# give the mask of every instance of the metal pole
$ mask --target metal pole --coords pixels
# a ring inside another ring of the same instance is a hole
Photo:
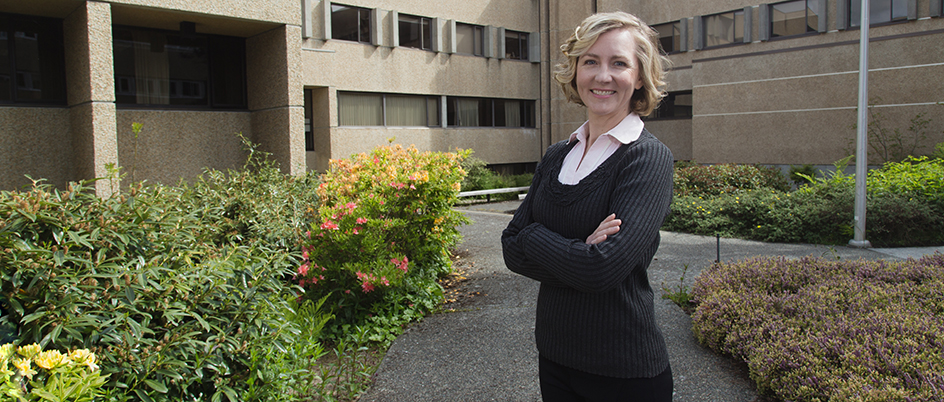
[[[859,83],[856,153],[854,237],[848,244],[853,247],[866,248],[871,247],[870,242],[865,239],[866,229],[866,201],[867,151],[868,97],[868,53],[869,31],[869,17],[870,11],[869,0],[862,0],[861,5]]]

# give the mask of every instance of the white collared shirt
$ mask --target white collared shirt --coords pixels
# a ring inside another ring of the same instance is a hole
[[[586,122],[570,135],[569,143],[575,140],[579,141],[565,157],[558,179],[563,184],[571,185],[576,184],[596,169],[622,145],[631,143],[639,138],[644,127],[644,123],[636,113],[630,113],[617,125],[609,131],[601,135],[591,146],[584,156],[587,139],[588,122]]]

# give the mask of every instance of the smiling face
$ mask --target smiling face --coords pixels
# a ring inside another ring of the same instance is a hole
[[[630,101],[635,90],[640,89],[643,85],[638,76],[638,61],[635,55],[636,44],[632,34],[627,29],[614,29],[600,35],[594,44],[578,59],[575,81],[578,94],[588,109],[588,118],[592,121],[620,121],[630,113]]]

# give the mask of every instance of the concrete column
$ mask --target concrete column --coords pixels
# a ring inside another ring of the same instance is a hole
[[[771,5],[766,3],[759,5],[759,41],[769,41],[772,35],[771,28]]]
[[[64,20],[64,33],[67,89],[73,152],[75,170],[70,180],[86,180],[107,176],[107,165],[118,166],[118,153],[115,98],[112,25],[111,8],[109,4],[95,1],[86,1]],[[95,183],[96,194],[105,197],[118,190],[116,181],[100,180]]]
[[[304,98],[302,72],[301,49],[297,44],[301,42],[301,28],[297,26],[283,26],[250,38],[246,40],[248,103],[251,113],[252,141],[259,143],[262,150],[271,153],[273,158],[278,162],[283,173],[299,175],[304,173],[306,169],[304,118]]]

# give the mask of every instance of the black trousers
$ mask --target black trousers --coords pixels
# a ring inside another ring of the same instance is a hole
[[[671,367],[667,367],[662,373],[652,378],[634,378],[626,379],[601,376],[584,372],[563,366],[546,359],[541,355],[539,362],[539,373],[542,397],[544,402],[604,402],[608,401],[671,402],[673,395],[673,381]]]

